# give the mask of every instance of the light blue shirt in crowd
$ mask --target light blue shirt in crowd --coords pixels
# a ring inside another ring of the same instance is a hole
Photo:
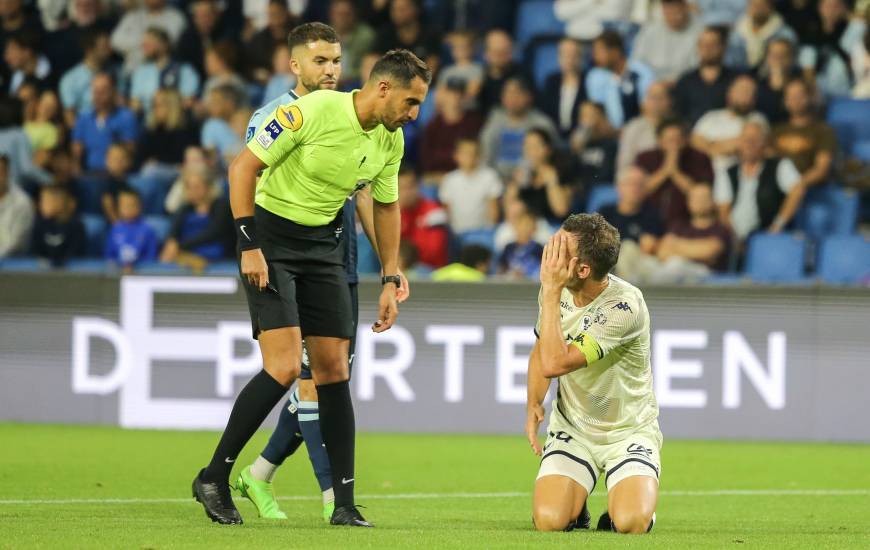
[[[627,63],[625,79],[618,79],[614,73],[607,69],[596,67],[589,71],[586,78],[586,89],[589,100],[604,105],[609,120],[615,128],[620,128],[626,122],[621,99],[621,88],[628,79],[628,73],[634,72],[637,76],[637,89],[639,103],[642,102],[650,85],[654,82],[655,77],[653,71],[643,63],[630,59]]]
[[[160,87],[160,79],[162,70],[153,63],[145,63],[137,68],[133,73],[131,78],[130,97],[139,101],[145,114],[149,114],[152,107],[152,98]],[[194,69],[187,63],[180,63],[178,81],[176,88],[183,98],[196,97],[200,84],[200,78]]]
[[[208,118],[202,127],[200,140],[203,148],[216,150],[222,158],[238,153],[241,149],[243,144],[230,125],[222,119],[218,118]]]
[[[61,103],[65,109],[71,109],[79,112],[92,109],[91,84],[94,73],[85,63],[80,63],[67,71],[60,80],[59,89]]]

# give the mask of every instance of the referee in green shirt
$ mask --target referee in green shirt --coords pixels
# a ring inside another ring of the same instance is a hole
[[[362,90],[347,93],[325,90],[313,92],[288,105],[279,106],[266,120],[229,168],[230,198],[239,243],[240,270],[250,309],[254,336],[259,341],[264,367],[240,392],[210,464],[195,477],[192,491],[213,521],[230,524],[243,522],[230,496],[228,476],[240,451],[299,374],[304,336],[320,404],[321,431],[332,468],[335,508],[331,524],[370,527],[354,505],[354,415],[348,379],[348,345],[352,333],[351,302],[343,261],[342,230],[341,210],[348,196],[370,186],[373,199],[375,230],[384,277],[375,332],[389,330],[397,317],[398,255],[400,228],[397,175],[403,154],[402,126],[418,117],[432,74],[422,61],[407,50],[391,50],[376,63]]]

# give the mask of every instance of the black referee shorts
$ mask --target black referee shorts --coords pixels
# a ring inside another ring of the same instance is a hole
[[[352,375],[355,351],[356,335],[358,324],[358,283],[350,283],[349,287],[353,312],[353,335],[350,340],[349,347],[349,375]],[[313,377],[308,360],[307,355],[304,355],[299,378],[303,380],[311,380]]]
[[[256,340],[260,331],[286,327],[301,327],[302,336],[319,336],[349,339],[353,336],[353,312],[350,292],[344,265],[344,246],[341,239],[342,223],[341,213],[328,225],[317,227],[303,226],[256,206],[257,237],[268,266],[270,284],[277,292],[253,286],[242,276],[251,316],[253,336]]]

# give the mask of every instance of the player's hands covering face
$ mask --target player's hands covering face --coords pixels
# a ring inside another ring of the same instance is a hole
[[[571,253],[569,242],[569,236],[561,230],[551,237],[543,252],[540,273],[541,284],[546,288],[562,290],[572,279],[579,259]]]

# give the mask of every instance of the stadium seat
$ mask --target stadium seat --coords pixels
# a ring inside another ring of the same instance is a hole
[[[480,245],[485,247],[492,251],[495,247],[495,228],[484,228],[486,229],[472,230],[459,234],[458,237],[461,246],[473,245]]]
[[[517,13],[514,37],[521,52],[534,37],[544,35],[564,35],[564,24],[556,18],[554,10],[554,2],[550,0],[523,0],[520,5]]]
[[[796,227],[813,240],[819,240],[831,235],[850,235],[854,230],[857,223],[860,201],[856,191],[844,189],[836,185],[830,184],[824,186],[816,187],[809,190],[796,217]]]
[[[144,220],[155,232],[159,243],[164,243],[168,236],[171,226],[171,217],[160,215],[150,215],[145,217]]]
[[[590,191],[587,199],[586,210],[588,212],[597,212],[604,206],[615,204],[618,199],[617,193],[614,185],[610,184],[595,185]]]
[[[43,271],[48,270],[50,266],[47,261],[36,257],[7,257],[0,260],[0,271],[15,272],[26,272]]]
[[[105,179],[93,176],[84,176],[78,179],[75,191],[78,204],[78,211],[82,213],[93,214],[102,214],[103,210],[102,203],[102,197],[107,187]]]
[[[215,275],[230,275],[235,276],[239,274],[239,266],[237,262],[233,260],[226,260],[210,263],[208,264],[204,270],[204,274]]]
[[[137,274],[189,274],[191,270],[173,263],[164,263],[157,261],[152,261],[150,262],[143,262],[137,265],[135,270]]]
[[[105,260],[98,258],[85,258],[83,259],[72,259],[67,262],[64,267],[70,271],[84,273],[105,273],[115,270],[114,266]]]
[[[142,207],[144,215],[161,215],[165,213],[164,203],[172,182],[166,178],[137,174],[129,178],[129,185],[138,191],[142,200]]]
[[[821,242],[817,264],[817,274],[822,281],[835,284],[848,283],[856,283],[870,276],[870,240],[860,235],[830,237]]]
[[[534,40],[526,50],[525,59],[526,65],[532,67],[533,72],[534,84],[538,90],[542,89],[548,76],[559,71],[558,58],[558,39]]]
[[[838,98],[832,98],[827,110],[826,121],[835,129],[841,149],[847,153],[852,153],[854,144],[861,141],[870,140],[870,125],[866,124],[867,114],[870,110],[870,100],[863,100],[842,97]]]
[[[862,140],[862,141],[855,143],[852,148],[852,155],[857,158],[866,163],[870,164],[870,140]]]
[[[102,215],[96,214],[85,214],[80,216],[85,228],[87,242],[86,249],[86,256],[91,258],[96,257],[102,257],[104,252],[108,225],[106,220]]]
[[[768,234],[760,233],[752,236],[749,240],[746,262],[746,272],[752,280],[758,282],[797,283],[806,281],[803,273],[806,257],[806,244],[804,239],[800,236],[788,234]]]

